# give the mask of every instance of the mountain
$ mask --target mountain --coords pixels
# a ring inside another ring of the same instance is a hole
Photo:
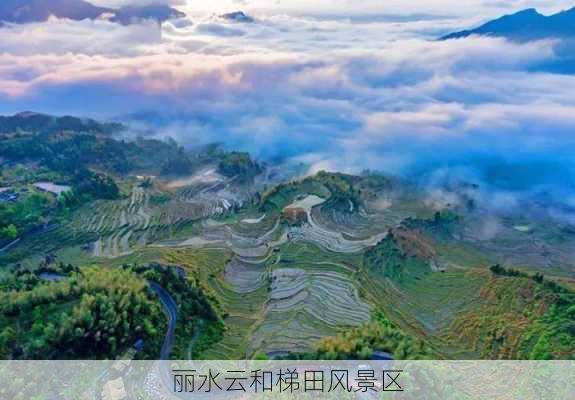
[[[462,38],[468,37],[473,35],[484,36],[492,36],[503,37],[517,41],[526,41],[543,39],[548,38],[575,38],[575,8],[574,8],[548,16],[543,15],[534,9],[528,9],[490,21],[479,27],[474,29],[451,33],[441,38],[443,40]]]
[[[62,131],[109,133],[117,132],[124,129],[122,125],[115,123],[100,123],[93,120],[68,116],[58,117],[32,112],[22,112],[11,116],[0,116],[0,136],[4,134],[11,134],[21,132],[42,132],[46,133]]]
[[[168,6],[160,4],[153,5],[141,6],[125,6],[115,11],[115,15],[111,19],[113,22],[117,22],[126,25],[142,20],[153,20],[159,23],[174,19],[182,18],[186,16],[186,14]]]
[[[237,11],[235,12],[227,13],[220,16],[221,18],[231,22],[242,23],[252,23],[255,21],[254,18],[248,15],[241,11]]]
[[[60,18],[67,18],[75,20],[91,19],[95,19],[112,10],[107,8],[95,6],[83,0],[3,0],[0,4],[0,21],[22,24],[20,23],[41,22],[46,21],[51,15]]]
[[[127,6],[116,9],[96,6],[84,0],[1,0],[0,5],[0,27],[5,23],[14,23],[18,24],[47,21],[52,16],[74,20],[78,21],[88,19],[108,18],[112,21],[126,25],[144,20],[153,20],[161,23],[167,20],[185,17],[183,13],[166,5]]]

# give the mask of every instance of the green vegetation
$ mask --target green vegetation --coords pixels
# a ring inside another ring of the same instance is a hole
[[[199,353],[221,337],[223,325],[218,316],[199,287],[195,286],[195,280],[186,276],[185,272],[181,267],[164,265],[153,263],[144,267],[123,267],[139,272],[148,281],[157,283],[169,293],[178,305],[178,322],[176,326],[174,347],[171,355],[171,359],[187,359],[189,355],[190,341],[195,337],[201,338],[201,342],[194,345],[194,353]]]
[[[422,341],[407,335],[387,319],[383,313],[379,312],[375,316],[374,321],[353,329],[345,331],[336,336],[323,338],[318,343],[316,352],[309,354],[306,358],[314,359],[343,360],[351,359],[368,360],[373,358],[375,352],[383,352],[392,354],[394,359],[422,359],[431,358],[432,354]]]
[[[84,201],[87,202],[90,198],[99,199],[113,200],[118,198],[120,194],[120,191],[115,181],[108,175],[87,170],[81,170],[83,171],[74,178],[74,194],[78,195],[91,196]]]
[[[355,210],[367,200],[373,200],[377,192],[392,188],[392,180],[381,175],[369,174],[362,176],[356,176],[339,173],[333,173],[321,171],[317,174],[298,181],[278,185],[267,191],[262,197],[260,203],[260,207],[262,211],[272,211],[276,209],[281,209],[293,201],[299,195],[309,195],[313,194],[325,198],[329,198],[328,203],[329,207],[337,207],[339,204],[348,209],[351,202]]]
[[[232,152],[228,153],[222,153],[219,158],[218,169],[221,174],[228,177],[238,177],[239,180],[244,181],[249,181],[259,174],[263,171],[261,165],[253,160],[248,153],[236,152]]]
[[[378,274],[387,278],[394,282],[405,284],[415,280],[419,280],[431,272],[429,264],[419,257],[410,257],[398,244],[398,243],[392,231],[377,245],[367,251],[364,256],[364,266],[373,273]]]
[[[575,295],[565,289],[549,284],[537,282],[538,278],[533,278],[513,274],[511,275],[493,274],[473,297],[473,305],[465,308],[458,316],[451,327],[448,334],[451,339],[467,341],[484,358],[529,359],[573,359],[575,355],[575,334],[574,315]]]
[[[433,219],[423,219],[409,218],[404,221],[404,226],[410,229],[419,229],[437,239],[444,240],[448,240],[452,238],[459,225],[460,217],[452,211],[448,210],[438,211],[434,214]]]
[[[20,200],[16,202],[4,202],[0,203],[0,242],[14,240],[22,233],[26,233],[39,225],[47,222],[47,215],[53,208],[53,202],[48,195],[37,193],[31,193],[21,196]]]
[[[102,123],[89,119],[85,119],[69,116],[57,117],[36,113],[24,112],[9,117],[0,116],[0,135],[6,135],[22,133],[32,133],[41,132],[46,133],[66,131],[87,132],[94,132],[110,134],[122,131],[125,127],[117,123]]]
[[[182,148],[172,142],[167,142],[149,139],[139,139],[132,141],[118,140],[103,132],[61,131],[47,134],[37,133],[22,133],[0,138],[0,155],[6,159],[21,162],[32,161],[37,162],[50,169],[71,177],[81,174],[84,170],[93,168],[111,173],[125,173],[141,170],[159,171],[159,167],[168,159],[177,159],[181,154]]]
[[[502,220],[502,240],[476,240],[473,231],[480,216],[472,213],[476,205],[438,211],[427,206],[420,193],[394,179],[367,172],[359,176],[322,172],[304,179],[269,187],[256,178],[264,169],[246,153],[226,152],[215,144],[192,154],[171,140],[136,139],[127,141],[113,135],[121,126],[27,114],[12,120],[0,118],[0,186],[9,188],[0,208],[0,248],[13,241],[0,255],[0,316],[0,356],[6,358],[114,358],[143,338],[146,349],[138,357],[157,358],[167,330],[158,284],[175,300],[178,315],[171,357],[217,359],[272,358],[290,353],[296,357],[334,359],[368,359],[391,354],[396,359],[429,358],[469,358],[540,359],[575,358],[575,308],[573,291],[559,284],[559,264],[572,249],[573,232],[550,221],[545,227],[521,216],[532,229],[518,231],[513,217]],[[33,185],[41,180],[74,187],[58,197],[37,191]],[[284,207],[300,201],[300,216],[308,222],[294,227],[285,223]],[[538,264],[518,263],[533,254]],[[511,267],[494,264],[503,260]]]
[[[255,290],[245,293],[238,293],[230,283],[224,279],[224,272],[227,264],[230,260],[231,254],[227,251],[207,249],[200,250],[188,249],[169,249],[163,257],[167,263],[180,265],[186,272],[189,280],[196,281],[195,285],[200,287],[222,322],[206,324],[201,328],[202,334],[197,339],[194,345],[193,357],[201,359],[243,359],[250,356],[249,345],[251,331],[259,319],[261,310],[267,298],[268,292],[266,287],[259,287],[258,282],[254,282]],[[187,337],[188,341],[192,341],[192,337]]]
[[[131,271],[93,267],[78,268],[64,268],[62,272],[68,271],[68,275],[61,275],[62,279],[44,280],[37,273],[18,273],[3,282],[0,294],[0,353],[3,358],[30,359],[63,359],[114,358],[133,345],[137,340],[142,339],[146,342],[146,354],[153,357],[158,351],[165,325],[165,321],[159,305],[149,292],[143,279]]]
[[[324,187],[318,184],[312,179],[309,178],[302,181],[280,184],[267,191],[261,196],[260,203],[260,211],[265,213],[278,212],[291,203],[299,196],[305,194],[313,194],[322,197],[329,197],[329,191]]]
[[[448,357],[464,358],[511,359],[562,359],[575,357],[575,328],[573,317],[574,294],[538,273],[533,275],[495,265],[490,268],[491,272],[481,269],[434,272],[425,254],[424,243],[413,236],[408,243],[402,243],[400,235],[391,234],[379,244],[366,252],[364,262],[369,278],[361,278],[366,284],[365,295],[379,302],[388,315],[415,335],[426,336],[426,341],[438,351]]]
[[[146,282],[155,282],[167,291],[177,303],[177,320],[173,350],[171,354],[173,359],[184,359],[201,353],[221,339],[224,325],[193,278],[188,278],[181,268],[154,263],[138,266],[124,265],[120,268],[87,267],[82,268],[61,264],[48,264],[33,271],[23,270],[12,273],[0,283],[0,299],[3,305],[0,309],[0,358],[37,359],[63,358],[68,359],[115,358],[140,339],[145,343],[144,352],[138,356],[148,358],[157,358],[166,330],[165,318],[157,296],[148,289]]]
[[[161,173],[163,175],[187,175],[191,174],[194,168],[194,164],[190,157],[186,154],[183,148],[179,148],[176,155],[168,159],[162,164]]]
[[[540,274],[531,275],[496,265],[491,268],[491,277],[475,298],[475,307],[466,309],[455,322],[452,328],[452,334],[460,337],[473,338],[473,343],[483,357],[491,358],[536,359],[575,359],[575,293],[558,285],[554,282],[546,279]]]

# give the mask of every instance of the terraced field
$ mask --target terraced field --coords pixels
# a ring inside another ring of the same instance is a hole
[[[340,328],[358,326],[368,321],[371,315],[371,307],[360,299],[351,279],[342,273],[332,272],[320,264],[319,269],[314,269],[314,263],[302,268],[277,268],[271,275],[272,283],[268,301],[264,309],[263,320],[252,333],[251,348],[273,354],[288,351],[298,352],[309,350],[311,345],[322,337],[335,335]]]
[[[497,237],[485,239],[474,230],[473,220],[462,221],[457,234],[446,239],[426,231],[425,226],[434,223],[434,213],[416,201],[402,201],[385,192],[364,202],[355,202],[347,195],[332,196],[327,184],[307,179],[265,193],[259,204],[234,185],[234,181],[209,173],[208,178],[192,179],[172,187],[164,201],[156,201],[157,190],[133,185],[129,196],[117,201],[100,201],[77,211],[70,222],[47,228],[46,232],[23,240],[9,255],[16,257],[28,251],[27,266],[37,263],[45,254],[54,252],[62,262],[116,266],[128,263],[158,262],[182,267],[191,281],[202,288],[224,323],[222,338],[197,355],[192,348],[193,338],[178,338],[179,343],[190,341],[189,356],[211,359],[244,359],[263,352],[272,357],[311,350],[320,339],[364,326],[380,312],[409,335],[424,339],[438,357],[456,358],[505,357],[527,356],[535,341],[547,334],[540,326],[546,314],[540,311],[554,303],[546,293],[545,302],[534,295],[528,279],[513,280],[506,286],[489,274],[488,267],[498,260],[514,265],[533,261],[533,265],[553,267],[568,258],[574,241],[565,240],[567,234],[550,230],[514,229],[513,220],[499,230]],[[305,210],[306,221],[296,226],[283,215],[286,208]],[[401,249],[384,248],[375,264],[368,262],[368,255],[391,240]],[[405,220],[425,218],[418,229],[407,227]],[[529,315],[517,316],[523,304],[528,304]],[[509,300],[498,309],[497,296],[507,296]],[[551,251],[546,251],[551,239],[560,244]],[[530,330],[533,339],[522,338],[522,329]],[[513,325],[507,332],[503,326],[506,320]],[[502,336],[505,343],[492,347]]]
[[[311,213],[313,221],[318,225],[323,226],[325,229],[342,233],[345,237],[357,240],[368,239],[372,236],[388,230],[399,225],[405,218],[416,215],[413,211],[407,210],[395,210],[390,203],[390,208],[380,209],[376,211],[354,210],[352,206],[343,207],[340,205],[335,207],[329,203],[313,209]]]
[[[244,358],[260,352],[275,355],[291,351],[308,351],[319,338],[336,334],[342,329],[361,325],[370,320],[372,307],[361,299],[353,277],[358,270],[361,250],[372,242],[347,240],[337,233],[328,231],[312,222],[309,226],[300,228],[285,226],[276,215],[239,220],[230,225],[210,222],[202,224],[202,235],[172,245],[182,248],[184,252],[206,251],[211,248],[226,248],[231,254],[224,267],[218,269],[208,268],[209,273],[202,272],[202,282],[221,306],[226,328],[223,340],[201,356],[208,358]],[[296,205],[310,211],[323,201],[319,198],[302,198]],[[303,235],[298,235],[304,228],[309,235],[317,231],[316,237],[327,236],[328,240],[312,240]],[[345,251],[334,251],[346,245]]]
[[[570,228],[556,224],[551,221],[538,221],[524,225],[520,223],[521,219],[513,218],[494,220],[493,232],[487,237],[481,237],[480,224],[474,220],[464,232],[463,240],[473,245],[483,253],[497,255],[498,262],[507,265],[523,267],[528,266],[535,269],[546,270],[551,270],[563,267],[568,270],[573,261],[575,253],[575,242],[570,239]]]
[[[86,232],[98,235],[98,239],[92,244],[92,253],[94,257],[106,257],[111,258],[130,253],[132,248],[138,246],[143,247],[147,241],[148,231],[152,223],[153,216],[149,204],[149,195],[143,188],[135,187],[129,199],[116,202],[100,202],[92,206],[90,213],[80,213],[72,223],[74,226],[83,227]]]
[[[309,350],[315,341],[325,336],[335,334],[342,328],[360,325],[370,319],[371,307],[360,299],[352,279],[354,268],[350,263],[351,258],[330,261],[330,255],[313,246],[293,243],[286,246],[281,255],[260,264],[243,263],[237,256],[231,258],[219,273],[211,273],[204,281],[224,309],[226,329],[223,340],[201,357],[210,358],[241,358],[261,352],[277,355],[283,352]]]
[[[167,203],[154,206],[150,205],[151,192],[141,187],[134,187],[129,199],[112,202],[98,202],[86,210],[78,213],[77,217],[72,221],[71,226],[81,227],[82,231],[97,236],[97,240],[92,243],[91,248],[93,257],[100,257],[113,258],[128,254],[159,239],[172,236],[175,232],[179,232],[191,224],[210,218],[222,216],[229,212],[233,204],[232,195],[228,193],[226,184],[219,181],[216,185],[200,188],[195,187],[183,189]]]

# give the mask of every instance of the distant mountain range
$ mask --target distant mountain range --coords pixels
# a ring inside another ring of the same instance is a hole
[[[251,23],[255,22],[254,18],[248,15],[241,11],[237,11],[235,12],[234,12],[223,14],[220,17],[230,22],[247,23]]]
[[[51,16],[75,20],[106,18],[111,21],[126,25],[144,20],[153,20],[159,23],[172,19],[185,17],[185,14],[171,7],[162,4],[142,6],[131,5],[116,9],[96,6],[84,0],[0,0],[0,27],[4,23],[13,23],[20,24],[47,21]]]
[[[57,117],[39,113],[31,112],[22,112],[11,116],[0,116],[0,138],[5,134],[11,134],[21,132],[28,132],[47,133],[67,131],[82,132],[112,133],[121,131],[125,128],[120,124],[116,123],[102,123],[89,119],[67,116]]]
[[[474,35],[503,37],[517,41],[526,41],[543,39],[548,38],[575,38],[575,8],[573,8],[553,15],[547,16],[540,14],[536,9],[528,9],[490,21],[475,29],[461,31],[452,33],[441,38],[444,40],[463,38]]]

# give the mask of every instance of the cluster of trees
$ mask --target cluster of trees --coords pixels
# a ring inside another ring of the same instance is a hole
[[[575,294],[563,291],[555,296],[557,296],[547,311],[533,327],[534,331],[538,330],[542,331],[537,341],[534,346],[530,348],[527,358],[534,359],[566,359],[575,360]],[[528,332],[527,338],[530,337]]]
[[[249,154],[244,152],[230,152],[228,153],[221,153],[219,156],[218,170],[222,175],[230,177],[237,177],[243,181],[248,181],[252,179],[263,171],[262,166],[251,158]]]
[[[176,161],[187,158],[185,151],[176,142],[141,138],[130,141],[114,138],[104,126],[100,131],[96,127],[89,131],[72,129],[57,131],[50,129],[47,133],[40,128],[32,133],[25,133],[0,136],[0,155],[9,160],[17,162],[35,161],[52,170],[61,172],[67,176],[76,176],[93,167],[112,174],[122,174],[142,170],[147,170],[159,173],[166,160]]]
[[[56,217],[66,215],[61,211],[66,211],[95,199],[117,199],[120,195],[120,190],[115,181],[108,175],[84,169],[75,176],[72,183],[73,190],[62,193],[57,199],[50,195],[30,190],[21,194],[16,202],[0,202],[0,244],[14,239],[50,223]]]
[[[185,152],[183,148],[179,148],[177,155],[168,159],[162,164],[161,173],[163,175],[187,175],[191,174],[194,169],[195,165],[193,161],[189,155]]]
[[[0,292],[10,292],[14,291],[19,292],[32,290],[44,281],[42,278],[43,274],[48,274],[48,276],[57,277],[59,278],[54,280],[62,279],[70,275],[74,272],[79,272],[79,269],[71,264],[57,263],[49,263],[43,262],[38,268],[33,270],[21,268],[16,268],[11,272],[6,274],[0,282]],[[51,257],[47,255],[47,259]]]
[[[377,245],[370,248],[364,253],[363,262],[364,265],[369,271],[377,273],[382,273],[387,277],[392,278],[401,279],[404,271],[403,265],[404,265],[406,258],[397,245],[392,234],[388,234],[385,238],[380,241]]]
[[[347,330],[336,336],[323,338],[318,343],[314,352],[299,355],[297,358],[327,360],[368,360],[373,359],[376,352],[382,352],[390,355],[395,359],[431,359],[433,355],[430,349],[420,340],[407,335],[400,329],[391,323],[382,313],[377,312],[373,321],[354,329]]]
[[[329,201],[331,207],[339,204],[343,207],[342,211],[348,211],[350,202],[354,207],[355,211],[362,205],[365,200],[372,200],[376,198],[378,193],[384,190],[390,190],[393,184],[393,180],[382,175],[366,171],[360,176],[351,175],[340,173],[333,173],[321,171],[314,178],[328,189],[331,194]]]
[[[42,132],[46,133],[64,131],[89,132],[93,132],[110,134],[125,129],[121,124],[113,123],[100,123],[90,119],[83,119],[69,116],[57,117],[43,114],[26,112],[10,116],[0,116],[0,134],[11,134],[23,132]]]
[[[199,340],[194,346],[194,353],[198,353],[221,337],[223,330],[223,323],[208,300],[204,293],[191,276],[189,278],[181,267],[153,263],[148,265],[134,266],[127,265],[122,268],[141,274],[147,281],[156,283],[166,290],[178,305],[178,321],[175,332],[175,341],[172,355],[172,359],[187,359],[190,339],[197,336]]]
[[[62,267],[69,272],[68,279],[52,282],[36,281],[28,274],[21,274],[16,278],[25,282],[19,290],[12,285],[4,285],[0,295],[0,357],[5,358],[30,359],[76,359],[113,358],[131,346],[139,339],[146,340],[146,349],[152,353],[159,350],[165,326],[165,319],[157,300],[147,289],[145,281],[134,273],[126,270],[89,267],[79,269]]]
[[[184,175],[192,173],[197,164],[206,161],[216,162],[221,173],[227,176],[237,176],[243,180],[249,180],[262,171],[262,167],[246,153],[234,152],[229,153],[222,150],[217,146],[210,146],[203,152],[193,155],[172,140],[162,141],[153,139],[139,138],[129,141],[116,138],[110,134],[123,128],[114,124],[99,124],[93,121],[76,119],[60,119],[47,116],[36,115],[23,118],[10,117],[0,120],[0,156],[8,160],[19,163],[35,162],[50,170],[58,173],[76,188],[76,195],[80,197],[87,194],[94,198],[110,199],[117,195],[117,187],[111,176],[140,171],[165,175]],[[1,129],[12,133],[2,135]]]
[[[304,193],[315,194],[321,197],[330,197],[324,206],[337,209],[343,212],[349,212],[351,203],[354,210],[358,210],[363,204],[365,200],[375,198],[377,193],[382,190],[391,188],[392,180],[384,176],[367,172],[362,176],[358,176],[320,171],[316,175],[308,177],[302,180],[277,185],[262,195],[260,199],[260,209],[265,212],[285,206],[285,201],[290,201],[298,195]]]
[[[424,276],[429,273],[430,269],[426,261],[416,256],[410,257],[401,249],[392,231],[386,237],[376,245],[367,250],[364,254],[363,260],[363,264],[369,272],[373,273],[377,276],[383,276],[397,283],[402,284],[414,279],[420,279]]]
[[[296,197],[301,194],[314,194],[323,197],[330,197],[330,201],[332,205],[345,199],[345,204],[349,207],[348,199],[353,199],[352,202],[356,204],[353,186],[354,177],[348,175],[337,173],[330,173],[322,171],[317,174],[306,178],[302,180],[276,185],[260,197],[260,209],[265,212],[275,209],[284,207]]]
[[[4,202],[0,203],[0,243],[15,239],[23,232],[27,232],[45,221],[46,216],[50,210],[52,206],[47,196],[37,193],[33,193],[29,195],[22,196],[20,200],[16,202]]]
[[[453,237],[453,235],[457,229],[460,218],[456,213],[450,210],[444,210],[440,211],[437,211],[431,219],[408,218],[402,223],[407,229],[420,230],[438,239],[444,240],[448,240]]]
[[[120,190],[113,178],[103,173],[99,173],[86,169],[84,169],[75,176],[74,181],[74,187],[73,192],[75,196],[89,196],[90,198],[111,200],[119,198],[120,194]]]
[[[26,182],[39,180],[34,175],[53,175],[58,177],[58,182],[68,184],[73,187],[73,193],[66,193],[59,200],[60,209],[70,209],[95,199],[117,199],[120,195],[120,190],[112,175],[125,173],[133,170],[150,168],[156,170],[166,158],[176,159],[182,150],[175,143],[141,139],[129,142],[113,138],[110,134],[122,128],[116,124],[100,124],[96,122],[69,117],[58,118],[37,114],[0,118],[0,157],[19,165],[33,162],[42,168],[26,170]],[[17,203],[0,203],[0,242],[13,239],[47,222],[51,214],[55,214],[59,210],[44,196],[35,194],[28,196],[22,196]],[[22,182],[20,173],[17,182]]]
[[[568,289],[563,287],[559,285],[554,281],[545,278],[544,274],[540,272],[536,272],[535,274],[531,274],[524,272],[511,268],[506,268],[498,264],[496,264],[492,266],[491,265],[490,270],[492,274],[497,276],[516,277],[528,278],[544,286],[548,289],[556,293],[570,294],[570,292]]]

